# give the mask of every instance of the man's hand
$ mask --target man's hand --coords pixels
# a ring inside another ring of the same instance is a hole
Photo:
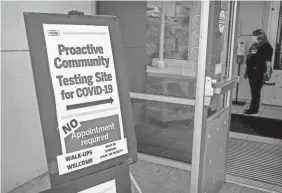
[[[270,79],[271,77],[271,70],[272,72],[271,66],[271,62],[266,62],[266,69],[265,76],[269,77],[267,78]]]
[[[264,75],[264,81],[269,81],[271,77],[271,70],[269,69],[267,69]]]
[[[246,72],[245,72],[243,77],[245,78],[243,79],[247,79],[248,77]]]
[[[269,69],[267,69],[265,74],[269,77],[271,76],[271,70]]]

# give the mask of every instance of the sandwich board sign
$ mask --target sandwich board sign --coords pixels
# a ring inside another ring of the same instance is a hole
[[[118,21],[116,17],[110,16],[95,16],[31,13],[24,13],[27,37],[30,50],[30,54],[39,109],[46,153],[51,182],[51,186],[55,186],[120,165],[127,163],[134,163],[137,159],[136,140],[130,102],[127,76]]]

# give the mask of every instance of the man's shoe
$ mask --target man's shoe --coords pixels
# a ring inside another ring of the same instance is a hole
[[[245,110],[244,113],[246,115],[251,115],[255,116],[259,114],[257,113],[259,112],[250,110]]]
[[[249,111],[251,110],[249,109],[245,109],[243,112],[244,114]]]

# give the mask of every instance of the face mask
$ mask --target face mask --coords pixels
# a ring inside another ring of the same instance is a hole
[[[256,43],[258,42],[257,37],[256,36],[252,36],[252,41]]]

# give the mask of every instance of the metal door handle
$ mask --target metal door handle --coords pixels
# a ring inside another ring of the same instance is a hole
[[[219,83],[218,83],[210,77],[206,77],[205,88],[205,105],[210,105],[211,101],[211,97],[215,95],[221,95],[231,90],[236,86],[237,82],[239,82],[239,77],[237,76],[235,76],[230,79],[230,80]]]
[[[239,81],[239,77],[237,76],[235,76],[230,79],[230,80],[219,83],[215,82],[217,81],[210,78],[212,77],[206,77],[205,91],[205,95],[206,97],[210,97],[216,94],[219,95],[223,94],[233,89]]]
[[[221,95],[233,89],[239,81],[239,77],[237,76],[232,77],[230,80],[229,80],[222,83],[220,83],[213,85],[214,89],[214,94]]]

